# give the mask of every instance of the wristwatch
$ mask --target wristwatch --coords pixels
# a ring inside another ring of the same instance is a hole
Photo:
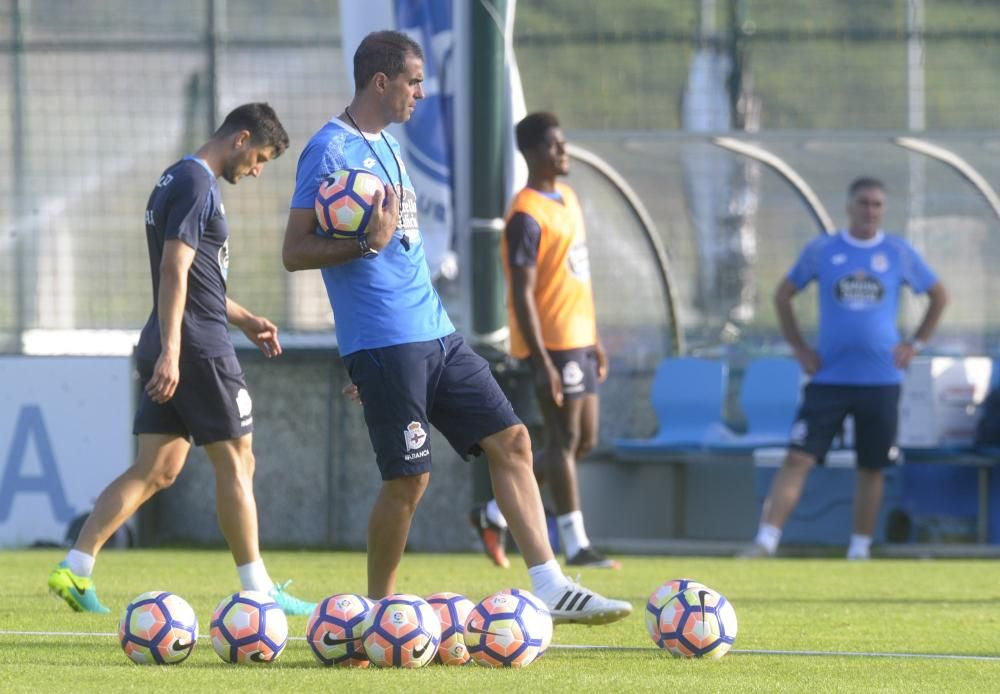
[[[368,243],[366,234],[361,234],[358,238],[358,240],[361,252],[361,257],[365,259],[373,259],[378,255],[378,251],[370,247]]]

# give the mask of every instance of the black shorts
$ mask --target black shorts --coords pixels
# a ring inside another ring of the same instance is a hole
[[[383,481],[420,474],[431,469],[430,424],[438,429],[461,456],[468,459],[482,452],[477,442],[521,422],[491,373],[487,362],[467,346],[460,335],[453,333],[441,339],[355,352],[343,357],[352,382],[358,386],[371,441]]]
[[[900,385],[836,385],[811,383],[805,386],[803,400],[792,429],[790,447],[813,455],[819,463],[823,462],[835,436],[841,431],[844,419],[849,414],[853,415],[855,444],[858,466],[873,469],[883,468],[897,463],[897,454],[895,444],[898,425]]]
[[[596,393],[598,389],[598,381],[597,370],[598,364],[596,346],[564,350],[549,350],[549,354],[555,367],[560,373],[564,399],[576,399],[588,394]],[[534,374],[535,365],[529,358],[524,360]]]
[[[215,442],[239,438],[253,432],[252,402],[246,385],[244,373],[235,354],[218,357],[180,362],[180,379],[173,397],[164,404],[155,403],[145,392],[145,387],[152,376],[155,362],[138,358],[137,363],[142,388],[134,420],[133,434],[175,434],[192,438],[195,444],[201,446]]]

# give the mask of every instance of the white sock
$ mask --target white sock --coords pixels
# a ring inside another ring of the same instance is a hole
[[[486,505],[486,518],[492,523],[502,528],[507,528],[508,526],[507,521],[500,510],[495,498],[489,500]]]
[[[563,590],[571,581],[564,575],[557,561],[553,559],[541,564],[529,567],[528,571],[532,586],[532,592],[544,602],[549,603],[558,598]]]
[[[242,589],[262,592],[267,593],[274,585],[268,574],[262,559],[257,560],[237,567]]]
[[[557,523],[567,559],[574,556],[583,548],[589,547],[590,543],[585,530],[582,511],[576,510],[557,517]]]
[[[96,559],[94,556],[85,553],[71,548],[67,554],[65,561],[69,569],[75,574],[82,577],[91,577]]]
[[[856,534],[852,534],[847,554],[848,558],[867,558],[870,554],[870,547],[872,540],[871,536]]]
[[[781,528],[765,523],[761,523],[755,538],[755,542],[765,548],[770,555],[775,553],[781,538],[782,532]]]

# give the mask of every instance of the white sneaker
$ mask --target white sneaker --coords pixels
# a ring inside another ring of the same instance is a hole
[[[579,623],[593,625],[611,623],[627,617],[633,610],[630,602],[606,598],[576,583],[569,583],[551,600],[545,601],[555,624],[570,623]]]
[[[854,550],[849,550],[846,556],[847,560],[854,561],[865,561],[870,559],[870,551]]]
[[[770,552],[765,546],[757,542],[753,542],[735,556],[738,558],[747,559],[770,558],[774,556],[774,553]]]

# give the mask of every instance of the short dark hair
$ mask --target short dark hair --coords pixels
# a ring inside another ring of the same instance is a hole
[[[885,184],[879,179],[872,177],[865,176],[859,177],[852,181],[848,189],[848,198],[851,199],[859,190],[873,188],[885,192],[886,188]]]
[[[549,112],[535,112],[528,115],[517,124],[515,130],[518,150],[523,154],[538,147],[545,142],[547,131],[551,129],[560,127],[557,117]]]
[[[253,145],[259,147],[273,146],[274,150],[273,158],[277,158],[288,148],[289,138],[274,109],[268,103],[258,102],[244,104],[236,108],[229,113],[214,135],[215,138],[226,137],[235,133],[245,130],[250,132],[250,140]]]
[[[391,79],[404,72],[407,56],[414,56],[422,61],[424,57],[420,45],[404,33],[396,31],[386,30],[370,33],[364,38],[356,50],[353,59],[355,87],[357,92],[363,90],[375,75],[381,72]]]

